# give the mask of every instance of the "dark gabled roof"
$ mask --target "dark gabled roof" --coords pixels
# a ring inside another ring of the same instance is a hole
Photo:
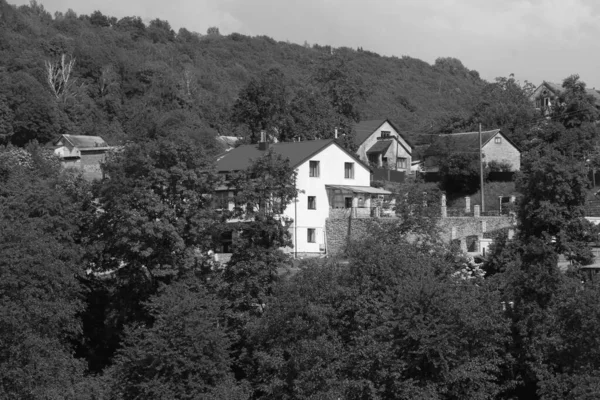
[[[80,149],[97,148],[110,147],[101,137],[97,136],[75,135],[63,134],[60,139],[55,143],[58,145],[67,145],[69,144]]]
[[[553,82],[543,81],[542,85],[544,85],[557,95],[559,95],[563,93],[565,89],[563,88],[561,84],[555,83]],[[585,88],[586,94],[587,94],[593,97],[597,105],[600,105],[600,92],[596,90],[593,88]]]
[[[479,150],[479,132],[464,132],[466,133],[443,134],[436,137],[433,142],[425,152],[425,156],[429,156],[442,155],[454,153],[477,153]],[[500,130],[496,129],[494,130],[482,132],[482,147],[493,138]]]
[[[379,153],[385,153],[392,143],[392,140],[379,140],[369,149],[368,149],[366,153],[368,154]]]
[[[380,119],[364,121],[359,122],[355,126],[355,143],[359,146],[372,134],[380,127],[386,122],[388,122],[404,140],[408,143],[411,148],[415,146],[403,135],[402,135],[400,130],[390,119],[384,118],[386,119]]]
[[[290,142],[270,143],[269,148],[275,153],[290,161],[290,167],[295,168],[313,156],[331,145],[337,146],[343,151],[366,168],[370,170],[369,166],[360,160],[356,155],[349,152],[341,146],[333,139],[328,139],[324,140],[319,140],[295,142]],[[224,172],[241,171],[247,169],[253,161],[263,156],[266,152],[265,150],[260,150],[258,144],[243,145],[229,151],[218,158],[216,164],[217,172]]]

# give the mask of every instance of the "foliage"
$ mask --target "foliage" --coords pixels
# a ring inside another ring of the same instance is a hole
[[[547,147],[528,152],[522,162],[522,173],[517,181],[517,189],[523,195],[519,200],[518,214],[520,234],[524,237],[534,237],[543,239],[547,243],[554,242],[555,250],[579,262],[588,263],[591,259],[591,254],[587,245],[592,239],[594,230],[589,222],[584,219],[584,206],[589,183],[585,175],[585,168],[584,163],[568,158],[552,148]]]
[[[159,276],[176,274],[182,269],[192,268],[197,262],[196,251],[210,248],[210,229],[217,217],[211,206],[210,198],[217,180],[210,172],[206,159],[202,155],[202,150],[188,139],[169,137],[125,146],[122,150],[113,153],[102,169],[110,179],[98,187],[98,206],[101,210],[95,224],[96,246],[99,251],[99,257],[95,264],[95,270],[113,270],[124,266],[129,270],[147,269],[151,275]]]
[[[242,387],[237,389],[230,375],[229,341],[226,333],[219,321],[220,303],[218,299],[208,293],[202,279],[190,274],[177,282],[162,288],[157,295],[151,298],[146,304],[153,321],[146,325],[132,327],[127,330],[122,349],[118,353],[115,361],[114,372],[115,383],[113,390],[116,398],[129,399],[139,398],[168,399],[192,399],[209,397],[216,392],[221,394],[228,393],[227,398],[238,399],[247,398]]]
[[[314,263],[281,287],[276,300],[255,327],[253,342],[257,348],[254,358],[257,362],[252,380],[256,382],[259,394],[281,398],[309,398],[322,397],[367,398],[485,398],[498,393],[499,387],[495,380],[502,361],[503,345],[507,338],[507,326],[499,315],[497,295],[485,288],[453,281],[443,259],[427,256],[406,242],[393,247],[374,240],[369,240],[351,254],[349,266]]]
[[[274,135],[279,138],[286,135],[283,131],[286,129],[287,122],[289,97],[287,83],[282,72],[276,69],[271,69],[259,78],[251,81],[241,92],[233,107],[234,121],[241,123],[246,123],[251,133],[251,142],[256,143],[260,138],[260,133],[264,131],[270,135]]]
[[[0,99],[0,134],[10,134],[12,143],[22,145],[34,138],[44,144],[67,132],[102,135],[111,144],[123,144],[142,128],[153,125],[163,114],[178,110],[186,110],[199,117],[193,126],[205,131],[227,135],[237,134],[238,124],[232,117],[235,103],[253,82],[258,82],[273,69],[279,70],[285,84],[287,117],[293,116],[295,122],[282,124],[285,141],[306,131],[306,137],[331,137],[335,127],[350,137],[354,120],[388,117],[409,134],[425,129],[442,115],[467,111],[474,105],[484,82],[474,73],[467,71],[458,73],[407,57],[382,57],[372,52],[316,45],[312,47],[276,41],[265,36],[249,37],[236,33],[226,36],[219,34],[218,27],[210,27],[205,36],[182,28],[176,35],[167,21],[156,19],[145,24],[139,17],[127,16],[120,19],[95,11],[90,15],[77,15],[72,10],[56,13],[54,18],[37,3],[28,6],[14,7],[2,0],[0,21],[0,97],[5,96],[11,116],[5,119]],[[63,53],[77,60],[69,77],[75,84],[67,103],[57,103],[47,84],[44,63],[58,60]],[[369,93],[369,102],[363,101]]]
[[[80,340],[81,326],[79,315],[84,309],[83,296],[84,289],[77,279],[83,272],[81,266],[83,250],[79,242],[81,235],[78,219],[89,198],[85,182],[72,177],[67,173],[59,174],[56,168],[52,169],[39,148],[33,146],[27,151],[11,148],[0,151],[0,170],[4,171],[1,177],[0,204],[0,294],[2,300],[0,310],[0,397],[10,399],[31,399],[54,398],[77,399],[91,398],[96,391],[90,381],[84,377],[85,363],[74,357],[74,343]]]
[[[474,193],[480,185],[480,162],[478,154],[460,153],[453,153],[441,159],[439,165],[439,172],[441,180],[441,186],[448,194],[461,193]],[[490,170],[485,166],[483,170],[485,181]]]
[[[596,106],[596,101],[594,97],[586,91],[586,83],[580,80],[578,75],[574,74],[564,80],[562,86],[564,90],[560,95],[558,107],[552,112],[556,115],[552,116],[568,128],[579,127],[585,123],[592,123],[598,120],[600,115]]]
[[[508,77],[498,77],[495,81],[484,86],[479,96],[479,102],[466,114],[451,114],[442,119],[440,123],[440,133],[448,133],[477,131],[479,123],[486,129],[501,129],[504,134],[515,142],[517,146],[521,146],[530,127],[540,120],[529,98],[535,88],[532,84],[526,81],[522,85],[512,74]]]

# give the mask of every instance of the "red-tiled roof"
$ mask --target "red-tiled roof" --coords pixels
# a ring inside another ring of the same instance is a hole
[[[471,152],[479,152],[479,132],[466,132],[464,133],[444,134],[438,135],[434,141],[425,152],[425,156],[446,155],[444,154]],[[482,132],[482,147],[501,130],[497,129],[494,130]]]
[[[269,148],[275,153],[289,160],[292,168],[295,168],[314,155],[331,145],[337,146],[347,154],[368,169],[370,168],[365,164],[354,154],[350,153],[332,139],[320,140],[294,142],[269,143]],[[243,145],[229,151],[217,159],[216,166],[218,172],[241,171],[246,169],[251,165],[252,161],[257,159],[265,154],[265,150],[260,150],[257,143],[252,145]]]

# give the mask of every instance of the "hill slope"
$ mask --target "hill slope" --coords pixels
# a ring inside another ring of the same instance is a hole
[[[176,130],[205,138],[214,136],[215,132],[230,134],[236,129],[231,119],[231,108],[240,90],[254,77],[271,68],[279,68],[288,79],[291,92],[303,87],[317,61],[333,53],[344,58],[370,90],[370,98],[359,107],[363,119],[389,117],[411,136],[428,129],[439,118],[449,113],[466,112],[474,105],[485,82],[455,59],[439,59],[434,66],[410,57],[385,57],[366,51],[315,45],[311,47],[276,41],[267,37],[250,37],[238,34],[223,36],[213,29],[211,34],[201,35],[182,29],[176,34],[166,21],[155,20],[146,25],[136,16],[119,20],[96,12],[90,16],[69,12],[52,16],[39,5],[15,7],[0,0],[0,136],[19,145],[33,139],[45,142],[62,133],[96,134],[116,144],[143,134],[156,134]],[[66,63],[74,59],[70,80],[61,93],[48,82],[48,64],[61,69],[60,56],[66,54]]]

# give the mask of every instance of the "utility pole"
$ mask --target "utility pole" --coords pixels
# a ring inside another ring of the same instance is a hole
[[[481,123],[479,123],[479,153],[480,175],[480,185],[481,207],[481,212],[485,212],[484,197],[484,185],[483,164],[483,160],[482,137],[482,132]]]

